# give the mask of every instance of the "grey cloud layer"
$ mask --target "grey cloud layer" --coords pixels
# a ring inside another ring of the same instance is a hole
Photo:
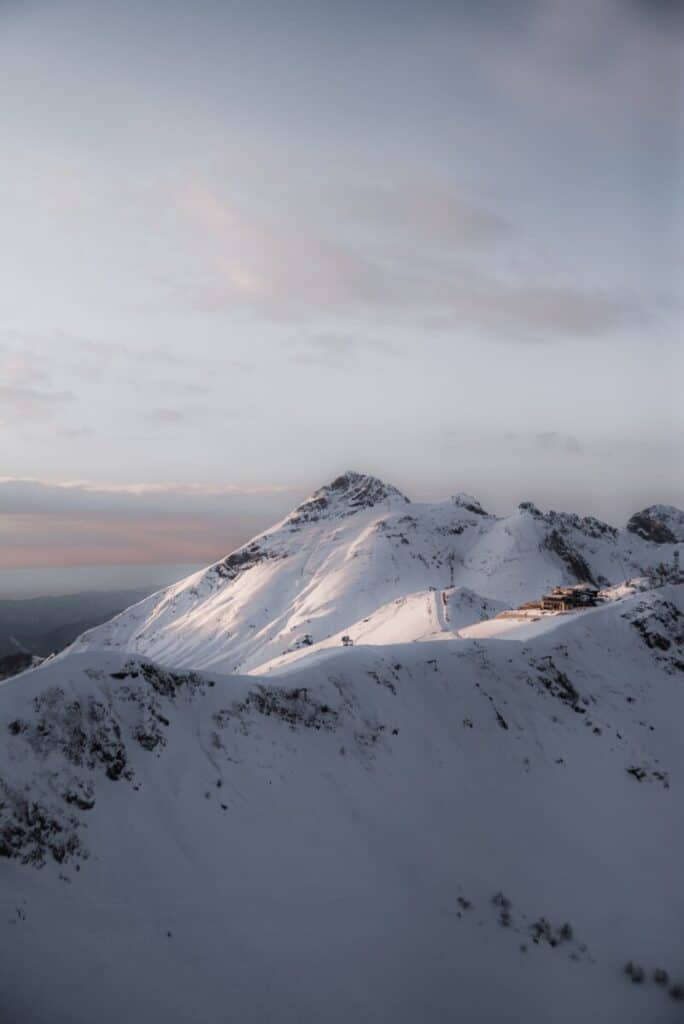
[[[0,479],[0,567],[94,564],[101,562],[210,562],[227,553],[289,510],[301,495],[278,491],[250,493],[224,489],[165,487],[140,491],[121,488],[100,488],[84,485],[57,485],[44,482]]]
[[[529,273],[519,271],[511,282],[491,272],[472,252],[514,240],[519,233],[499,214],[470,206],[446,189],[426,187],[408,190],[373,188],[347,205],[344,227],[331,228],[313,221],[309,210],[290,203],[290,219],[260,212],[218,195],[203,184],[188,188],[181,204],[192,228],[205,237],[208,276],[192,295],[199,308],[228,309],[241,302],[260,312],[348,312],[365,308],[392,317],[438,318],[515,340],[519,334],[588,336],[646,323],[655,311],[633,295],[612,294],[602,288],[588,289],[529,280]]]
[[[288,510],[297,494],[280,488],[246,489],[219,487],[159,485],[110,485],[79,483],[57,483],[28,479],[0,478],[0,512],[4,515],[52,515],[58,513],[94,513],[100,511],[125,511],[132,516],[154,519],[165,515],[174,516],[199,510],[208,515],[250,514],[256,507],[267,507],[272,515],[279,509]]]
[[[57,389],[52,386],[52,379],[43,363],[35,353],[23,351],[0,343],[0,424],[11,422],[28,422],[51,417],[56,410],[74,401],[74,396],[71,391]]]

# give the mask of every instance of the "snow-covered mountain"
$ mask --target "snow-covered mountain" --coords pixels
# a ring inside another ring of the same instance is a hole
[[[660,504],[648,507],[633,515],[627,523],[627,529],[645,539],[659,544],[676,543],[684,542],[684,511],[673,506]]]
[[[507,518],[493,517],[465,494],[439,505],[417,505],[375,479],[348,473],[317,493],[271,530],[214,566],[140,603],[34,670],[0,684],[0,1009],[11,1024],[255,1022],[437,1022],[671,1024],[684,1018],[684,891],[680,883],[684,844],[681,792],[684,785],[683,588],[671,569],[675,547],[589,519],[523,507]],[[589,578],[604,586],[600,605],[562,614],[497,614],[551,586]]]
[[[631,530],[619,530],[594,518],[554,512],[543,513],[528,501],[506,518],[487,514],[475,499],[463,494],[439,504],[412,503],[396,489],[372,477],[349,472],[318,491],[280,523],[218,563],[142,601],[103,626],[87,632],[72,648],[77,651],[118,649],[150,657],[166,665],[227,672],[251,672],[288,653],[342,634],[366,643],[406,642],[440,630],[454,630],[502,608],[538,597],[551,586],[589,580],[604,585],[641,574],[659,563],[672,563],[674,546],[652,542]],[[444,594],[444,600],[430,599],[433,590]]]

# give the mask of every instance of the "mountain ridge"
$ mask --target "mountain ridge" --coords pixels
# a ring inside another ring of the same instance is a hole
[[[507,517],[491,516],[468,494],[435,504],[411,502],[387,485],[346,473],[278,523],[220,561],[134,605],[40,666],[0,683],[0,1002],[8,1019],[34,1024],[236,1019],[242,1024],[348,1024],[349,1020],[440,1023],[449,1020],[574,1024],[584,1018],[615,1024],[672,1024],[681,1019],[684,825],[678,811],[684,779],[681,721],[684,716],[684,587],[673,556],[680,548],[571,514],[542,512],[527,502]],[[516,605],[552,585],[574,583],[586,573],[601,587],[593,604],[557,613]]]
[[[274,526],[209,567],[149,597],[103,626],[89,631],[75,642],[73,650],[118,647],[176,667],[242,672],[256,670],[288,649],[354,630],[381,607],[411,594],[456,588],[476,594],[481,602],[498,601],[509,607],[537,598],[550,587],[583,581],[604,587],[653,570],[663,561],[672,562],[675,550],[590,517],[552,511],[544,513],[527,501],[509,516],[494,516],[484,511],[477,499],[461,494],[439,503],[414,503],[395,488],[372,476],[349,471],[317,491]]]

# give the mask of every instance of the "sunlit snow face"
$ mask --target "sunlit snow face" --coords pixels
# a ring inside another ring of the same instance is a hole
[[[679,318],[681,107],[681,22],[672,5],[619,2],[521,4],[514,15],[502,4],[307,4],[286,17],[280,4],[260,2],[241,9],[217,3],[68,3],[5,4],[0,9],[0,60],[11,87],[3,93],[0,213],[8,243],[0,254],[4,301],[0,318],[0,453],[5,474],[48,482],[201,484],[192,512],[170,495],[155,557],[177,562],[179,538],[213,517],[213,491],[227,484],[269,492],[252,503],[257,523],[264,526],[306,493],[351,465],[377,473],[417,498],[466,490],[501,511],[529,496],[543,506],[573,507],[617,520],[656,500],[684,503],[675,468],[681,460]],[[122,560],[145,557],[130,535],[136,517],[120,494],[100,507],[113,524],[104,547]],[[0,483],[0,538],[10,545],[40,532],[31,503],[12,504]],[[102,561],[102,546],[87,524],[79,538],[42,512],[49,560],[70,543]],[[92,508],[86,495],[75,507],[88,523]],[[293,493],[279,506],[283,486]]]

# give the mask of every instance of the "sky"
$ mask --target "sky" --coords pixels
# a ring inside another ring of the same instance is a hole
[[[655,501],[684,505],[681,326],[684,213],[682,204],[684,5],[676,0],[419,0],[295,0],[291,3],[229,0],[0,0],[0,567],[208,561],[270,524],[313,489],[349,468],[378,475],[416,499],[441,498],[465,489],[498,513],[524,500],[623,522],[631,512]]]

